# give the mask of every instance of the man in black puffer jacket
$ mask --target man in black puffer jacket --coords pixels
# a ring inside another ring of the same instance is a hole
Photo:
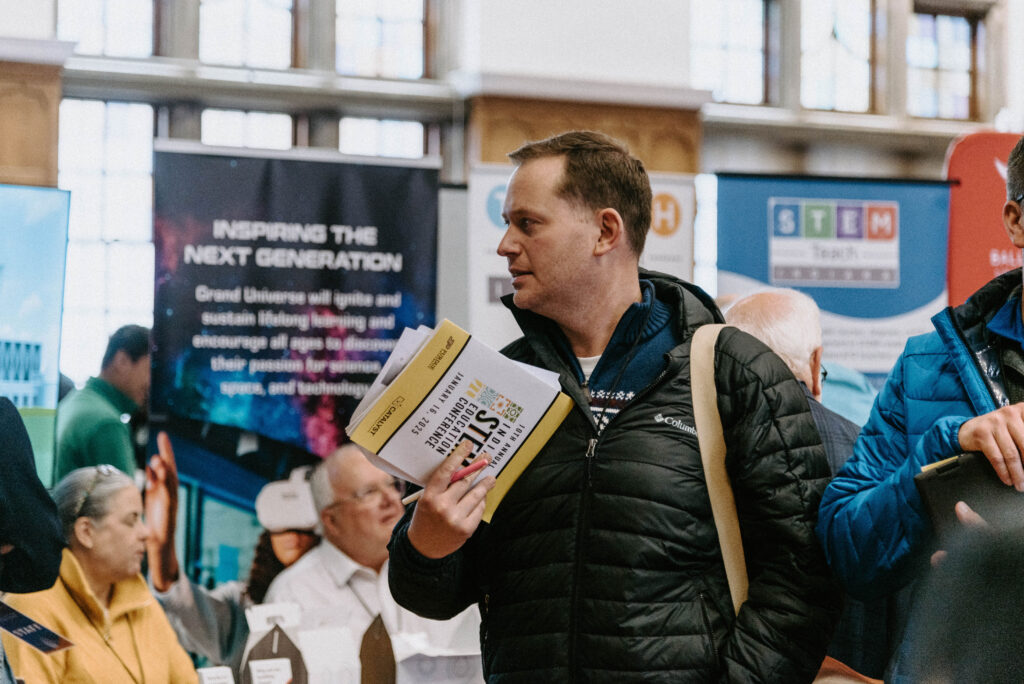
[[[723,320],[713,302],[699,288],[671,277],[637,269],[650,216],[651,190],[645,169],[619,143],[598,133],[573,132],[524,146],[509,156],[518,165],[510,180],[503,212],[509,227],[497,251],[508,259],[515,293],[507,302],[525,335],[503,351],[512,358],[559,372],[563,389],[577,405],[505,497],[490,524],[480,524],[484,498],[494,480],[448,482],[468,449],[460,446],[432,475],[419,502],[396,527],[391,543],[390,584],[397,602],[424,616],[445,620],[476,601],[483,616],[481,635],[485,674],[489,682],[811,682],[822,660],[838,613],[838,595],[814,535],[817,506],[830,472],[801,387],[783,362],[758,340],[735,329],[724,329],[716,346],[715,374],[727,447],[727,466],[736,500],[750,582],[748,599],[734,615],[699,452],[690,394],[689,341],[696,327]]]

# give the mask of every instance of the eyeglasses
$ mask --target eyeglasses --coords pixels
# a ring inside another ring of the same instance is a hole
[[[820,374],[821,376],[821,382],[824,383],[827,378],[828,374],[828,373],[827,369],[823,366],[821,366]]]
[[[1013,198],[1013,201],[1017,203],[1019,205],[1021,205],[1022,201],[1024,201],[1024,193],[1021,194]]]
[[[367,486],[358,490],[350,496],[338,499],[328,506],[328,508],[332,507],[347,501],[354,501],[361,504],[378,503],[390,492],[395,492],[400,499],[404,494],[406,490],[406,482],[396,478],[392,478],[390,482]]]
[[[97,486],[101,478],[111,476],[119,471],[114,466],[107,464],[101,464],[94,467],[95,471],[94,475],[81,500],[76,509],[73,519],[77,520],[81,515],[90,497]]]

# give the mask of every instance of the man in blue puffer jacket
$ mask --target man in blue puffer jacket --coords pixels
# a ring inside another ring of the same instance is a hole
[[[821,504],[817,530],[830,564],[852,595],[866,599],[890,595],[908,586],[925,571],[935,541],[913,479],[923,466],[965,451],[982,451],[1004,483],[1024,492],[1024,350],[1024,327],[1021,302],[1022,276],[1019,268],[993,279],[961,306],[946,309],[932,318],[936,331],[911,338],[889,376],[855,445],[854,455],[827,488]],[[1024,248],[1024,138],[1020,139],[1010,155],[1007,176],[1007,200],[1003,209],[1003,223],[1015,248]],[[904,682],[899,649],[889,665],[886,682]],[[962,522],[975,515],[961,506],[957,512]]]

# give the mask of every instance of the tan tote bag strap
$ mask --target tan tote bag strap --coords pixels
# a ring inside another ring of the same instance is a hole
[[[726,447],[717,402],[714,371],[715,345],[724,324],[710,324],[699,327],[691,339],[690,363],[691,389],[697,434],[709,497],[717,531],[734,609],[737,614],[747,597],[748,585],[744,554],[734,496],[725,466]]]

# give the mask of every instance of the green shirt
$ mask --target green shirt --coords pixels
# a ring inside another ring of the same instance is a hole
[[[130,415],[139,408],[135,402],[102,378],[92,377],[81,390],[73,391],[58,404],[57,417],[55,483],[76,468],[106,464],[112,465],[133,477],[136,469],[135,455],[128,422]]]

